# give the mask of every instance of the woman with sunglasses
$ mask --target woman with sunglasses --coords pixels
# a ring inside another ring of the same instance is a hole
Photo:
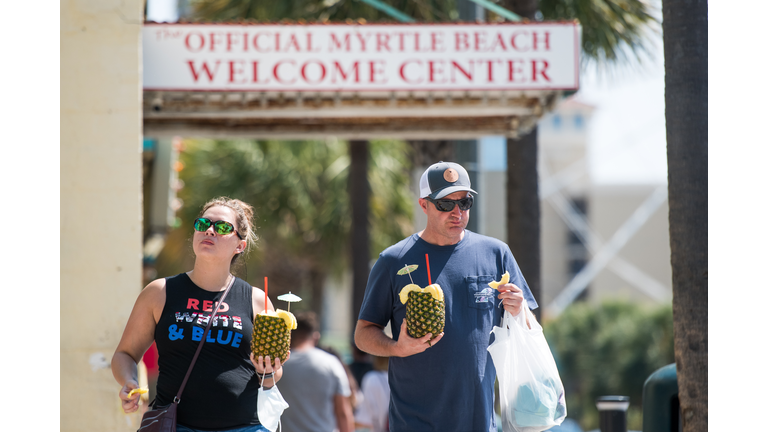
[[[265,375],[264,388],[271,388],[282,376],[282,365],[279,358],[272,367],[269,358],[254,358],[250,348],[254,315],[265,309],[264,292],[229,273],[232,264],[255,243],[257,237],[253,229],[253,208],[240,200],[221,197],[207,202],[195,222],[192,243],[195,259],[192,271],[152,281],[139,295],[112,360],[113,375],[122,388],[119,393],[124,411],[130,414],[138,409],[139,393],[129,396],[131,390],[138,388],[137,364],[153,341],[157,343],[159,370],[155,407],[172,404],[196,350],[215,306],[218,311],[205,342],[184,389],[178,408],[177,432],[213,431],[266,432],[266,428],[260,424],[257,412],[257,398],[261,375]],[[223,302],[218,301],[231,282],[232,286]],[[270,301],[265,307],[275,310]]]

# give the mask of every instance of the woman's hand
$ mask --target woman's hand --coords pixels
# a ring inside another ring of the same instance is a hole
[[[255,368],[261,383],[261,376],[272,373],[273,377],[264,379],[265,388],[270,388],[279,380],[282,375],[282,363],[280,357],[276,358],[274,367],[272,366],[270,356],[259,356],[257,359],[252,352],[250,355],[250,359]],[[285,361],[287,361],[290,357],[290,351],[288,351]],[[270,378],[272,381],[271,385],[266,385]]]
[[[141,394],[137,392],[133,396],[129,397],[128,395],[131,390],[139,388],[138,382],[134,380],[128,380],[122,388],[119,393],[119,398],[121,399],[122,407],[125,413],[131,413],[137,411],[139,405],[139,401]]]

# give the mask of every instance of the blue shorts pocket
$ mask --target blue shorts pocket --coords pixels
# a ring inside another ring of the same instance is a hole
[[[484,275],[482,276],[469,276],[466,278],[468,287],[467,296],[468,306],[471,308],[483,310],[492,310],[496,300],[497,292],[487,284],[495,279],[490,275]]]

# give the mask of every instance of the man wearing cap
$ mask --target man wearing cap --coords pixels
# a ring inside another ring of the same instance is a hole
[[[459,164],[441,161],[429,167],[421,176],[419,205],[427,216],[427,224],[424,230],[414,234],[383,251],[371,271],[355,332],[355,342],[360,349],[373,355],[390,357],[388,378],[391,389],[389,411],[390,430],[394,432],[417,431],[493,432],[497,430],[493,411],[496,371],[488,351],[493,325],[500,325],[503,309],[515,316],[520,313],[523,298],[533,310],[537,305],[509,248],[504,242],[466,230],[470,209],[478,192],[473,190],[466,170]],[[432,334],[416,339],[407,334],[405,320],[406,306],[399,301],[399,292],[411,280],[406,276],[398,276],[397,271],[407,265],[418,264],[419,268],[410,274],[416,284],[425,288],[428,284],[425,254],[428,254],[432,282],[439,284],[445,294],[445,331],[429,343]],[[487,284],[500,278],[506,270],[511,276],[508,284],[499,287],[499,294]],[[389,337],[383,330],[390,322],[393,336]]]

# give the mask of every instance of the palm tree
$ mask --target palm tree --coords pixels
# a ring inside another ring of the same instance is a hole
[[[369,274],[370,250],[369,217],[370,186],[368,178],[369,145],[367,141],[350,141],[349,146],[350,158],[349,191],[352,220],[350,252],[352,272],[353,310],[351,328],[355,328],[355,324],[361,308]]]
[[[665,56],[665,91],[671,260],[673,279],[673,308],[675,359],[679,391],[680,408],[684,432],[702,431],[708,428],[708,134],[708,6],[706,0],[687,1],[675,0],[663,0],[663,36]]]

